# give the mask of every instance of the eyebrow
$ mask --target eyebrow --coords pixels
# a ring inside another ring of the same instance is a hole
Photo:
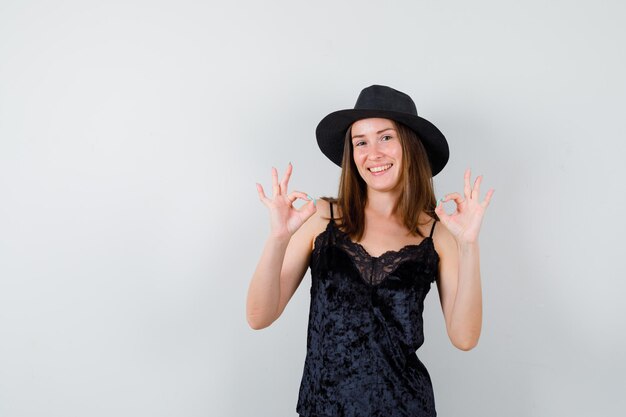
[[[377,134],[379,134],[386,131],[391,130],[396,130],[390,127],[388,128],[386,128],[377,132]],[[358,135],[352,136],[352,139],[364,137],[366,136],[363,134]]]

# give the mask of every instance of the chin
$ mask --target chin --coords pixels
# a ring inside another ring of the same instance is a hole
[[[381,192],[385,192],[385,191],[389,192],[398,190],[399,186],[398,182],[393,184],[389,185],[387,185],[367,184],[370,189]]]

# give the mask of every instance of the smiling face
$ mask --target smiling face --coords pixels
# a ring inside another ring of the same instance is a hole
[[[398,133],[394,124],[391,120],[382,118],[369,118],[356,121],[351,127],[353,158],[358,171],[369,188],[378,191],[388,191],[393,190],[398,186],[402,168],[402,146]]]

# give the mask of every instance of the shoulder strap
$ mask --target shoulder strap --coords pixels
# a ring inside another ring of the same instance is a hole
[[[331,220],[334,220],[333,211],[333,206],[332,202],[329,202],[330,206],[330,214]]]
[[[437,221],[436,219],[433,223],[431,230],[430,235],[429,237],[432,238],[433,232]]]

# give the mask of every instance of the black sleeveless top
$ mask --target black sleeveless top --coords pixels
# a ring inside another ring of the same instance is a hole
[[[436,416],[434,397],[430,376],[415,352],[424,342],[422,316],[424,300],[437,276],[439,257],[435,250],[432,238],[435,222],[428,237],[424,238],[420,244],[408,245],[397,251],[388,251],[377,257],[370,256],[362,245],[354,242],[335,224],[331,202],[330,208],[331,218],[326,229],[316,237],[310,263],[312,282],[307,341],[307,351],[296,410],[303,417],[410,417]]]

